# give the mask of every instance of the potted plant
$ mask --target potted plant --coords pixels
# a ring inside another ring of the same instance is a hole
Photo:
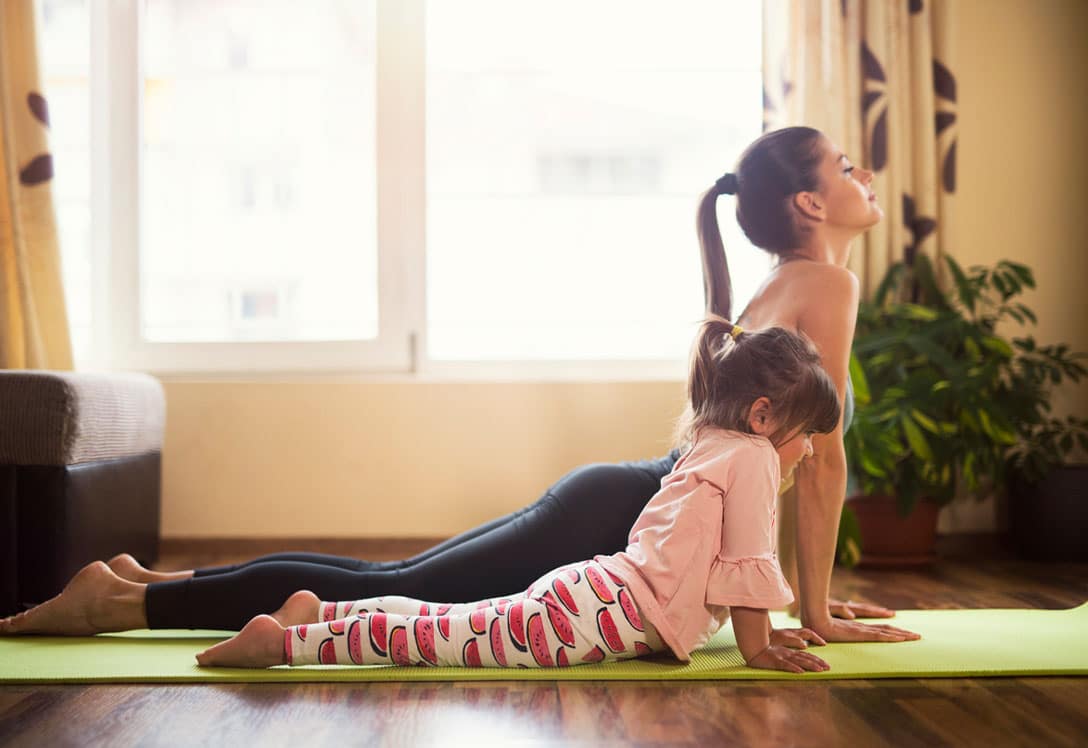
[[[1035,314],[1016,298],[1035,283],[1029,267],[1004,260],[991,268],[974,266],[966,273],[951,257],[944,257],[954,293],[945,293],[937,282],[932,264],[921,254],[911,263],[893,264],[871,300],[860,304],[851,369],[857,402],[854,421],[845,438],[848,461],[861,493],[848,499],[840,532],[840,561],[857,560],[856,540],[861,539],[860,556],[863,563],[897,565],[929,562],[933,557],[938,509],[960,494],[982,497],[1004,486],[1010,475],[1024,476],[1026,482],[1049,474],[1077,444],[1088,449],[1088,421],[1074,417],[1060,420],[1050,416],[1050,392],[1067,377],[1077,382],[1087,372],[1080,362],[1086,354],[1071,353],[1066,345],[1038,346],[1032,337],[1007,339],[997,329],[1011,323],[1035,323]]]

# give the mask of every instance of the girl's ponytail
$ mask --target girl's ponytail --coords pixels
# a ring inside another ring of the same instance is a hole
[[[729,385],[719,382],[721,369],[719,365],[719,360],[725,350],[739,343],[742,330],[728,320],[716,315],[709,315],[703,322],[693,351],[688,383],[689,403],[696,413],[705,409],[708,402],[717,399],[721,388]]]

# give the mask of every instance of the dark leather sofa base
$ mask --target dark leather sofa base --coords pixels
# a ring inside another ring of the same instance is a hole
[[[118,553],[129,552],[146,565],[157,561],[159,539],[161,455],[157,452],[135,456],[66,466],[0,466],[0,615],[6,615],[46,600],[60,592],[74,573],[93,560],[107,560]]]

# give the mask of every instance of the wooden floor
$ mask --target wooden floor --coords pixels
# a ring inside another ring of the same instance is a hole
[[[860,680],[801,683],[734,682],[590,683],[573,682],[264,684],[194,685],[0,686],[0,746],[127,745],[371,745],[412,746],[448,744],[620,745],[877,746],[1088,746],[1088,678],[1036,678]],[[836,570],[832,585],[836,596],[878,602],[901,608],[1070,607],[1088,600],[1088,564],[1043,564],[1018,561],[991,541],[966,543],[962,539],[942,539],[941,562],[926,572]],[[229,562],[285,548],[275,543],[169,545],[158,568],[173,569]],[[294,550],[314,550],[379,559],[409,555],[420,543],[291,543]]]

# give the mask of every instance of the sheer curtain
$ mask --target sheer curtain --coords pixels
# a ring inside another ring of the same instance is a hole
[[[951,249],[946,242],[955,212],[957,117],[955,37],[955,0],[764,0],[764,130],[797,124],[820,128],[858,163],[876,172],[873,185],[886,217],[859,240],[851,257],[851,267],[861,280],[864,293],[871,294],[891,263],[922,252],[933,260]]]
[[[0,4],[0,369],[72,369],[72,356],[52,193],[53,165],[47,138],[49,119],[47,103],[40,92],[34,7],[33,0],[3,0]]]

